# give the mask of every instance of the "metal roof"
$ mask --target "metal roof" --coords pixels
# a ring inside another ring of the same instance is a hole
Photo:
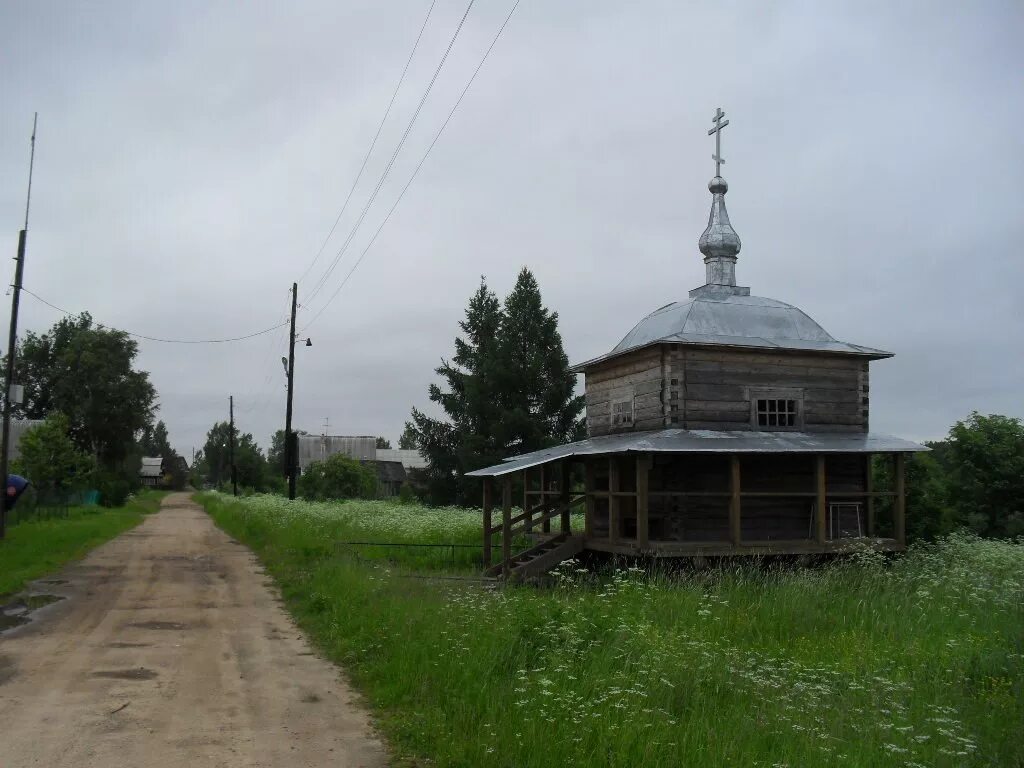
[[[475,477],[500,476],[568,457],[622,453],[877,453],[929,451],[926,447],[897,437],[876,433],[826,433],[665,429],[661,430],[600,436],[510,458],[501,464],[466,473]]]
[[[139,472],[139,476],[144,477],[158,477],[162,476],[162,457],[143,457],[141,460],[141,467]]]
[[[732,293],[703,292],[687,301],[671,303],[660,308],[640,321],[610,353],[573,366],[573,371],[580,371],[590,366],[632,350],[658,343],[744,347],[751,348],[823,352],[862,356],[872,359],[891,357],[892,352],[838,341],[805,313],[794,306],[769,298]]]

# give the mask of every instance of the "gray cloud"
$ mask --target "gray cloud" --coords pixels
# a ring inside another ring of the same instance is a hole
[[[893,350],[897,357],[873,365],[872,428],[915,438],[937,437],[972,409],[1022,416],[1024,316],[1016,302],[1022,275],[1019,180],[1024,176],[1020,35],[1024,14],[1017,3],[540,3],[524,0],[487,64],[396,213],[338,298],[308,330],[315,346],[297,349],[296,425],[315,432],[329,415],[333,431],[397,436],[412,404],[423,406],[433,367],[447,355],[467,298],[482,274],[503,295],[523,264],[535,270],[574,361],[606,352],[645,314],[703,282],[697,241],[707,219],[712,143],[705,134],[714,107],[722,105],[732,121],[723,139],[730,214],[744,242],[737,275],[752,291],[799,305],[838,338]],[[12,256],[20,226],[31,112],[38,109],[41,123],[26,285],[60,306],[87,309],[105,323],[157,336],[222,337],[272,325],[287,313],[287,288],[313,258],[350,186],[426,11],[426,1],[386,3],[5,4],[0,10],[0,72],[5,104],[0,129],[0,224]],[[180,346],[142,342],[141,366],[152,372],[174,445],[187,456],[235,394],[240,426],[264,444],[284,420],[283,331],[236,345]],[[343,278],[396,197],[511,5],[479,0],[395,169],[324,294],[302,312],[302,326]],[[380,173],[465,6],[440,0],[391,117],[339,234],[345,233]],[[26,297],[21,327],[42,330],[58,318],[53,311]]]

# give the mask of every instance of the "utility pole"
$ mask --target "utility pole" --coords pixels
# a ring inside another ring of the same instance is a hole
[[[233,413],[233,394],[229,399],[230,435],[229,460],[230,460],[231,476],[233,492],[233,496],[237,497],[237,475],[234,452],[235,446],[235,431]]]
[[[5,538],[9,496],[8,477],[8,458],[10,450],[11,389],[15,373],[17,327],[21,289],[22,287],[27,237],[36,134],[38,113],[35,112],[31,140],[30,163],[24,227],[20,232],[16,261],[15,279],[13,290],[3,400],[2,438],[0,438],[0,477],[4,485],[4,491],[0,496],[0,539]]]
[[[288,477],[288,498],[294,500],[296,492],[297,445],[292,429],[295,347],[296,336],[297,284],[293,282],[289,342],[289,351],[287,367],[287,395],[285,437],[286,476]]]

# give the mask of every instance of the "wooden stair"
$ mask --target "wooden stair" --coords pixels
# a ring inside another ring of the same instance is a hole
[[[508,581],[520,580],[539,575],[580,553],[584,549],[583,538],[563,533],[547,539],[520,553],[511,558]],[[484,576],[501,576],[504,572],[504,563],[499,563],[485,570]]]

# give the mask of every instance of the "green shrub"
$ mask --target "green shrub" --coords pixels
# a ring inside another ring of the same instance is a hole
[[[133,488],[131,483],[121,472],[106,470],[98,473],[96,485],[100,495],[100,503],[105,507],[119,507],[125,504]]]
[[[402,484],[398,497],[401,504],[414,504],[419,502],[417,496],[411,485],[407,482]]]
[[[350,498],[373,498],[376,493],[376,472],[371,468],[364,466],[357,461],[341,454],[336,454],[320,462],[313,463],[300,477],[298,483],[299,494],[308,501],[321,501]]]

